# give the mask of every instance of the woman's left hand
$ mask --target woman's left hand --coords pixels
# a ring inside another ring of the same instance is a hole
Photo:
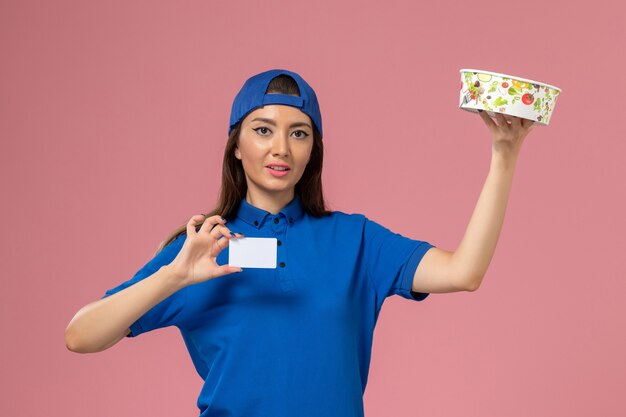
[[[531,120],[516,117],[494,112],[497,123],[488,115],[486,111],[481,111],[479,114],[491,132],[493,137],[492,154],[508,159],[517,159],[522,144],[525,138],[534,127],[535,123]]]

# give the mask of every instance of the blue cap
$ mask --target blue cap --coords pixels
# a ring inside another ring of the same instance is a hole
[[[307,82],[298,74],[287,70],[277,69],[273,69],[258,74],[251,77],[247,80],[235,98],[232,106],[230,118],[229,135],[236,124],[242,120],[252,111],[257,108],[272,104],[279,104],[288,105],[299,109],[310,117],[321,138],[323,136],[321,114],[315,92]],[[289,75],[294,79],[298,86],[300,94],[299,97],[291,95],[270,93],[269,95],[265,93],[271,80],[281,74]]]

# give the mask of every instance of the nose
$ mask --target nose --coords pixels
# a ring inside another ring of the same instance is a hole
[[[280,133],[275,135],[272,142],[272,154],[274,155],[289,156],[289,145],[288,138],[286,133]]]

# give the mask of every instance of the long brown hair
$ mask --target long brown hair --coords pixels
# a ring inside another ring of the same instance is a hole
[[[244,170],[241,161],[235,157],[234,152],[239,142],[239,137],[241,122],[239,122],[230,133],[223,157],[222,180],[217,206],[207,214],[203,214],[207,218],[217,214],[228,220],[234,219],[241,201],[245,198],[247,191],[247,184]],[[323,147],[322,140],[317,129],[313,125],[313,145],[310,159],[301,178],[295,186],[295,194],[300,197],[303,210],[310,215],[319,217],[331,214],[326,208],[322,185]],[[297,84],[291,77],[285,74],[281,74],[274,78],[268,86],[266,93],[279,93],[300,96]],[[161,242],[156,251],[155,255],[177,237],[186,232],[187,221],[175,229]]]

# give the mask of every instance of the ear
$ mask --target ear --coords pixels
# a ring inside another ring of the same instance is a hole
[[[241,155],[240,151],[238,147],[236,147],[234,153],[234,154],[237,159],[241,160]]]

